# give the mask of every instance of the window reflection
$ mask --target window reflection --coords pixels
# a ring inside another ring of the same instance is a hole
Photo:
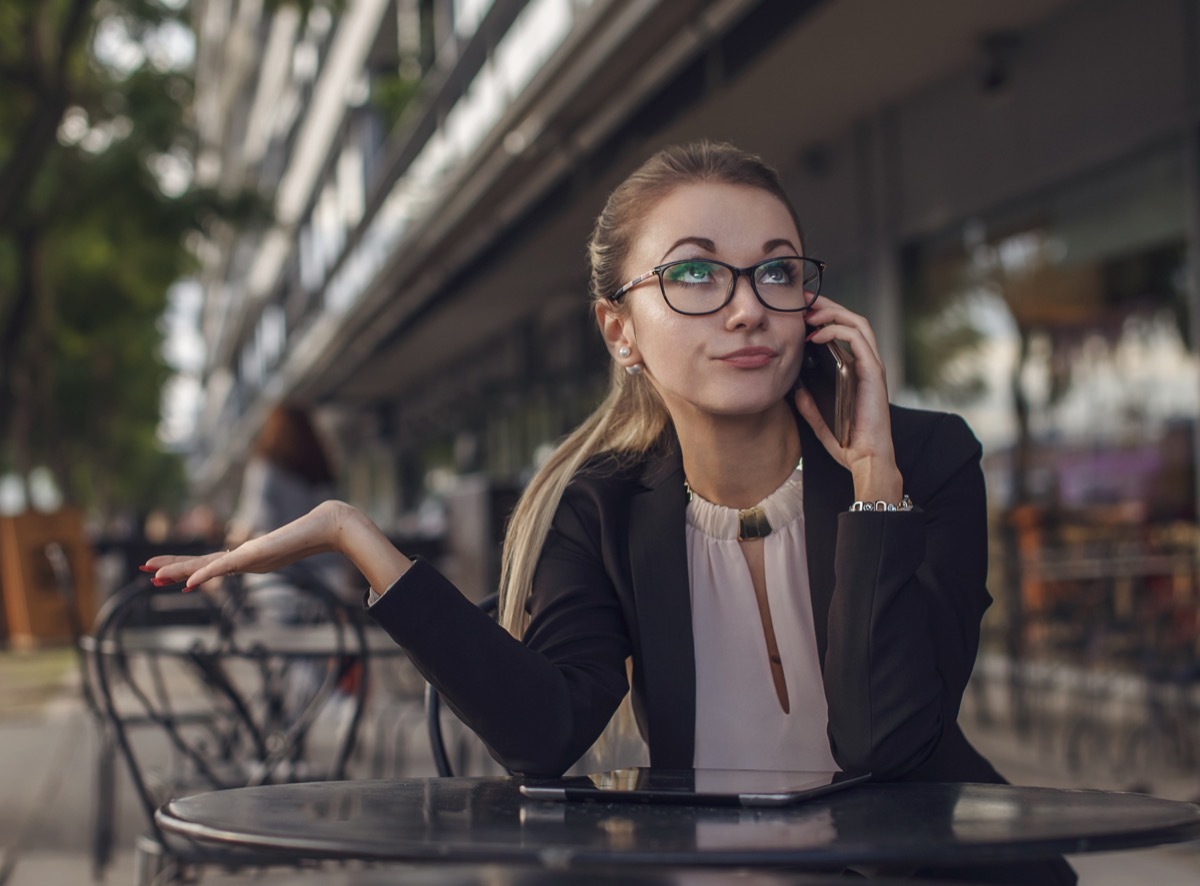
[[[1172,145],[1022,203],[977,217],[911,246],[905,253],[905,395],[919,404],[961,412],[983,440],[993,539],[990,586],[999,603],[988,616],[989,642],[1021,665],[1039,657],[1147,674],[1169,662],[1195,662],[1197,647],[1195,423],[1200,412],[1200,366],[1191,337],[1187,296],[1185,184],[1180,146]]]

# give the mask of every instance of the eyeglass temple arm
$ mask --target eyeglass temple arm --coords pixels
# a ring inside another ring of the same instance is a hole
[[[656,275],[657,270],[652,270],[630,281],[608,297],[610,301],[616,301],[633,288]]]

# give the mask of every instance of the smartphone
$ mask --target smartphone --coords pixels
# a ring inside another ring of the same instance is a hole
[[[856,377],[852,364],[853,358],[848,348],[835,340],[824,344],[808,344],[805,348],[796,388],[805,387],[812,396],[823,419],[839,443],[845,448],[849,443],[855,405]]]

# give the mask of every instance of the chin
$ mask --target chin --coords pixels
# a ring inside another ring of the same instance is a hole
[[[785,398],[784,394],[774,392],[752,393],[741,391],[724,396],[716,397],[699,405],[702,410],[711,414],[725,416],[756,416],[770,411],[783,405]]]
[[[785,402],[790,396],[790,388],[781,385],[777,379],[755,378],[723,379],[718,382],[700,386],[692,385],[667,386],[660,384],[655,385],[669,412],[673,415],[696,413],[720,417],[758,416],[780,407],[786,408]]]

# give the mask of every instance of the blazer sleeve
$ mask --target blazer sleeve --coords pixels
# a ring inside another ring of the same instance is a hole
[[[986,588],[987,560],[986,500],[980,463],[981,447],[965,423],[955,415],[940,415],[928,422],[928,431],[904,447],[913,454],[907,466],[897,450],[907,489],[918,507],[912,512],[840,513],[835,558],[835,587],[830,606],[824,678],[829,706],[829,732],[835,758],[844,769],[873,772],[878,779],[937,779],[948,774],[937,752],[944,739],[953,745],[959,705],[977,654],[981,618],[991,600]]]
[[[495,758],[513,773],[558,777],[591,747],[628,690],[625,662],[631,648],[620,606],[599,554],[599,513],[594,501],[574,485],[565,493],[539,560],[529,606],[532,620],[521,642],[475,606],[427,562],[418,560],[369,610],[372,616],[408,653],[418,670],[437,688],[450,708],[483,740]]]

